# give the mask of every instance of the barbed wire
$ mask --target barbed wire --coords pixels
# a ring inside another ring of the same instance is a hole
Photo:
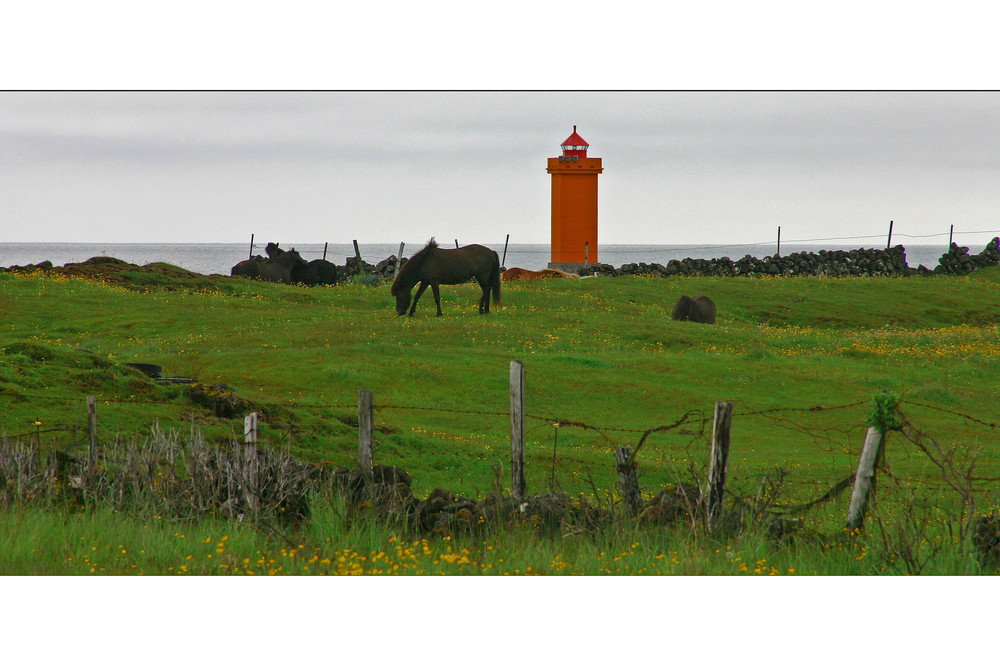
[[[825,406],[815,405],[804,408],[785,407],[779,408],[771,408],[748,411],[734,411],[734,416],[751,416],[762,415],[781,412],[813,412],[837,410],[861,406],[868,403],[864,401],[860,401],[847,404],[830,406]]]
[[[783,407],[748,410],[734,410],[734,416],[749,417],[774,415],[780,413],[811,413],[849,409],[868,405],[868,401],[856,401],[849,403],[834,405],[812,405],[804,407]],[[401,410],[439,412],[488,416],[509,416],[509,411],[499,410],[480,410],[461,408],[447,408],[427,405],[381,404],[375,403],[372,407],[376,410]],[[645,434],[651,429],[605,426],[599,426],[564,417],[528,413],[524,415],[528,419],[538,420],[566,426],[576,426],[596,431]],[[905,399],[902,403],[953,415],[974,423],[996,430],[1000,424],[977,418],[965,413]],[[278,403],[273,406],[287,408],[336,409],[352,410],[357,408],[357,404],[327,403],[304,403],[293,401],[286,404]],[[140,397],[111,397],[94,394],[103,403],[128,404],[167,404],[170,400],[144,399]],[[17,392],[19,397],[70,403],[78,402],[82,399],[62,396]],[[260,404],[266,409],[269,404]],[[661,428],[657,426],[653,430]]]
[[[40,429],[18,434],[12,434],[0,433],[0,438],[16,439],[27,438],[42,434],[56,432],[75,432],[78,427],[52,427],[45,429]]]
[[[963,413],[951,410],[908,400],[904,400],[905,404],[921,407],[957,416],[972,422],[994,429],[998,429],[998,424],[994,422],[987,422]]]

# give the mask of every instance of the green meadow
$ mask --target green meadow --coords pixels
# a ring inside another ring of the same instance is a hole
[[[474,537],[428,538],[406,534],[375,520],[353,521],[336,494],[316,496],[311,521],[280,539],[245,525],[209,519],[180,523],[155,515],[122,516],[99,506],[69,509],[40,502],[10,502],[0,514],[4,542],[0,573],[287,574],[569,574],[967,574],[993,571],[977,562],[969,537],[971,518],[996,512],[1000,469],[1000,269],[985,269],[964,277],[855,278],[604,278],[503,283],[502,306],[478,316],[476,286],[442,287],[443,317],[435,317],[432,295],[424,294],[414,317],[397,317],[387,285],[361,280],[330,287],[307,288],[228,278],[143,273],[123,282],[43,273],[0,273],[0,431],[5,445],[86,455],[87,395],[97,396],[98,434],[103,446],[144,440],[154,428],[178,438],[225,443],[243,439],[243,414],[225,416],[185,394],[186,384],[153,380],[126,363],[159,364],[164,376],[192,378],[207,386],[223,384],[260,415],[260,444],[315,467],[357,466],[357,391],[371,389],[375,403],[375,462],[407,470],[418,498],[440,487],[473,499],[510,487],[509,364],[518,359],[526,366],[526,475],[529,495],[557,490],[610,510],[621,506],[614,448],[638,445],[639,485],[646,499],[674,485],[704,481],[715,401],[734,403],[726,499],[768,518],[779,514],[803,526],[796,540],[772,540],[765,529],[710,535],[684,523],[660,527],[622,520],[612,532],[547,536],[518,531]],[[843,530],[850,488],[812,505],[856,469],[873,397],[885,390],[897,398],[905,420],[927,437],[922,448],[899,432],[888,432],[875,502],[864,532]],[[671,307],[681,294],[711,296],[719,310],[716,325],[671,321]]]

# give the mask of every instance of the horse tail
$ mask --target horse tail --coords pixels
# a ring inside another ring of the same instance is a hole
[[[496,262],[491,272],[490,278],[491,282],[493,299],[496,305],[501,305],[501,281],[499,257],[497,253],[493,250],[493,255]]]

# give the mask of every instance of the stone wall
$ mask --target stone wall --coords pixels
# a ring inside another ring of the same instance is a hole
[[[953,243],[948,251],[939,259],[939,265],[933,271],[921,265],[913,269],[907,265],[904,246],[899,245],[886,249],[864,249],[792,253],[782,256],[770,256],[760,259],[747,255],[737,261],[729,258],[671,260],[666,264],[628,263],[616,268],[607,264],[592,264],[578,270],[581,276],[657,275],[662,276],[684,275],[689,276],[886,276],[930,275],[939,273],[964,275],[979,268],[1000,265],[1000,238],[995,238],[977,255],[968,255],[968,247],[960,247]]]

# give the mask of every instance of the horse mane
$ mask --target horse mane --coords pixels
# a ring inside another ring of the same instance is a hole
[[[410,274],[416,272],[420,267],[430,251],[439,247],[433,236],[425,246],[411,257],[400,267],[399,271],[390,288],[390,295],[395,296],[397,292],[409,279]],[[401,257],[396,260],[402,261]]]

